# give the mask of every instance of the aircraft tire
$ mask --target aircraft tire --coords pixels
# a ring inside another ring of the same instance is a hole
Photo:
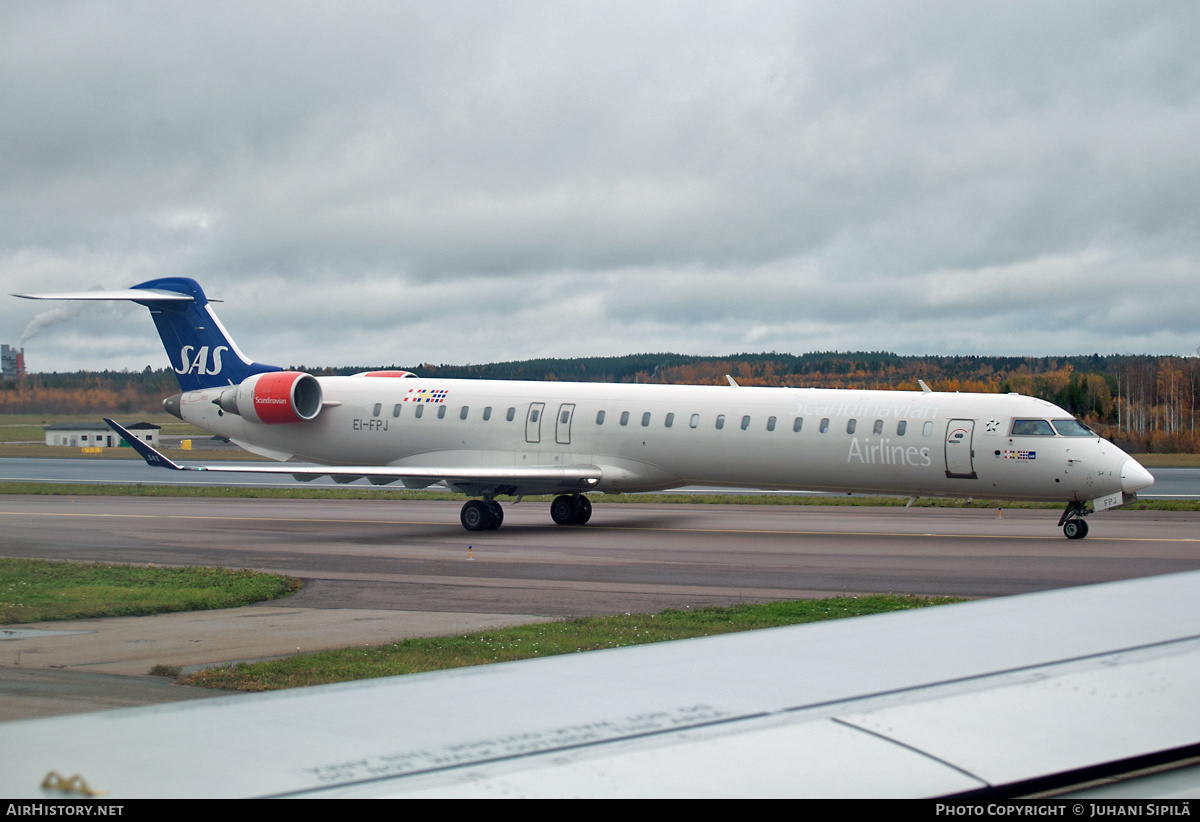
[[[488,500],[486,503],[490,517],[488,528],[490,530],[496,530],[502,525],[504,517],[504,512],[502,506],[496,500]]]
[[[560,495],[553,500],[551,504],[550,513],[554,522],[559,525],[568,525],[575,523],[575,508],[574,501],[570,495]]]
[[[581,525],[585,524],[589,521],[592,514],[592,505],[586,496],[580,495],[575,499],[573,523]]]
[[[460,522],[467,531],[477,531],[488,530],[490,522],[493,518],[486,503],[482,500],[473,499],[466,502],[463,506],[460,513]]]
[[[1088,530],[1087,523],[1081,519],[1069,519],[1063,526],[1064,535],[1070,540],[1081,539],[1087,536]]]

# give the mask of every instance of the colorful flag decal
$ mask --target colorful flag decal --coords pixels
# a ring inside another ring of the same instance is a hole
[[[443,403],[447,394],[447,389],[410,389],[402,402],[427,403]]]

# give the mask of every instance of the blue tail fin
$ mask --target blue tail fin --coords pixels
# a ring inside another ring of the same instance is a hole
[[[156,300],[152,293],[131,297],[134,301],[149,308],[181,388],[185,391],[236,384],[255,374],[281,370],[278,366],[266,365],[250,361],[236,346],[213,311],[200,285],[190,278],[161,278],[136,285],[131,291],[174,292],[190,296],[191,300],[169,299]]]

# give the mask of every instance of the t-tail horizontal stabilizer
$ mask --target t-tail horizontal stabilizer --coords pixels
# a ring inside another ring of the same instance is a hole
[[[42,300],[121,300],[134,302],[149,308],[182,391],[239,384],[252,375],[267,372],[281,371],[280,367],[253,362],[240,351],[213,311],[203,290],[197,282],[188,278],[170,277],[148,281],[126,290],[30,294],[19,294],[14,296]]]

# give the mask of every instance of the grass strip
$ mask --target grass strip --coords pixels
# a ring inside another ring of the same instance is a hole
[[[653,614],[628,614],[541,623],[446,637],[408,639],[383,646],[341,649],[292,656],[287,658],[209,669],[179,678],[179,684],[244,691],[262,691],[358,680],[566,654],[911,609],[962,601],[955,598],[887,595],[800,600],[690,610],[666,610]]]
[[[272,574],[207,567],[184,567],[180,568],[43,561],[31,559],[0,559],[0,623],[9,624],[114,616],[127,616],[235,607],[286,596],[301,588],[301,580]]]
[[[318,488],[259,488],[210,485],[194,486],[26,482],[0,482],[0,495],[106,496],[123,497],[287,499],[417,500],[462,502],[466,497],[455,493],[370,487]],[[901,507],[909,503],[906,497],[831,495],[693,493],[689,494],[654,494],[588,495],[594,504],[688,504]],[[918,498],[913,507],[923,508],[1028,509],[1062,510],[1062,503],[939,498]],[[1151,500],[1140,501],[1121,510],[1200,511],[1200,500]],[[525,503],[549,502],[552,496],[526,496]]]

